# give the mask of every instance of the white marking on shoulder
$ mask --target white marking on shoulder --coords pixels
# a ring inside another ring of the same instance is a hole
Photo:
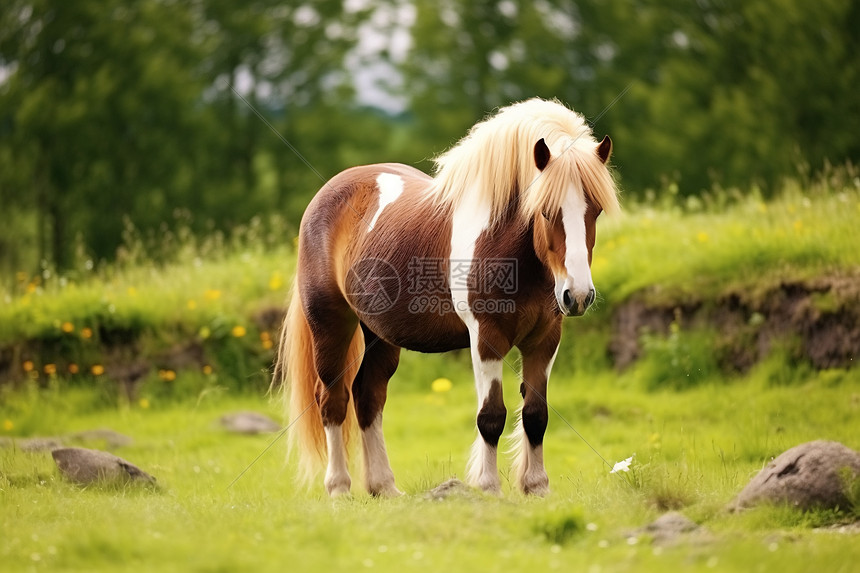
[[[468,278],[473,260],[476,243],[482,232],[488,228],[491,214],[489,204],[475,199],[463,202],[452,215],[452,229],[449,274],[449,284],[455,311],[470,330],[470,337],[477,335],[477,321],[468,304]],[[478,193],[471,193],[466,196],[477,197]]]
[[[379,217],[384,209],[398,198],[402,194],[404,187],[404,182],[401,176],[389,173],[381,173],[376,180],[379,191],[379,200],[377,210],[369,224],[368,232],[373,229]]]

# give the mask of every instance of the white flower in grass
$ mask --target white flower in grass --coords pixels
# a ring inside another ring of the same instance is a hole
[[[630,470],[630,466],[633,460],[633,456],[631,456],[622,461],[615,463],[612,470],[611,469],[610,474],[614,474],[620,472],[620,471],[627,472]]]

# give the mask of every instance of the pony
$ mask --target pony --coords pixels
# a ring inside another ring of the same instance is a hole
[[[349,168],[330,179],[310,201],[300,223],[295,281],[279,341],[272,385],[283,384],[290,424],[290,449],[299,449],[299,477],[309,480],[325,465],[325,490],[333,497],[351,492],[347,445],[356,424],[360,432],[365,488],[374,496],[400,496],[388,458],[382,427],[388,384],[398,365],[401,349],[432,353],[470,348],[477,396],[476,436],[467,469],[468,481],[486,492],[501,493],[496,451],[508,416],[502,396],[503,359],[514,346],[521,352],[521,402],[514,439],[519,450],[514,465],[518,486],[526,494],[546,495],[549,483],[543,460],[543,440],[548,421],[547,384],[560,343],[563,317],[582,316],[596,298],[590,270],[597,218],[602,212],[619,210],[616,185],[607,165],[613,144],[608,136],[598,143],[583,117],[557,101],[534,98],[502,108],[476,125],[455,145],[436,159],[433,177],[404,164],[386,163]]]

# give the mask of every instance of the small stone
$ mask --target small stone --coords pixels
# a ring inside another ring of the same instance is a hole
[[[155,478],[128,461],[107,452],[82,448],[61,448],[52,451],[52,456],[63,476],[73,482],[84,485],[99,482],[124,482],[137,481],[149,484],[155,484]]]
[[[777,457],[755,476],[730,505],[729,509],[733,511],[762,503],[787,504],[806,510],[814,508],[848,508],[850,503],[845,493],[846,481],[860,478],[860,454],[838,442],[818,440],[802,444],[788,450]]]
[[[47,451],[65,446],[63,439],[58,437],[33,437],[31,438],[0,438],[0,447],[17,447],[20,451],[29,453]]]
[[[667,512],[645,527],[645,531],[654,534],[679,534],[691,532],[699,528],[700,526],[679,512]]]
[[[710,540],[710,535],[708,531],[679,512],[667,512],[646,526],[628,534],[630,539],[642,535],[650,536],[654,546],[670,546],[675,545],[684,540],[700,542],[706,542]]]
[[[132,444],[134,440],[130,437],[108,428],[97,428],[99,429],[81,431],[70,435],[69,438],[74,441],[81,442],[103,442],[109,448],[114,448],[127,446]]]
[[[247,411],[224,414],[220,419],[220,423],[226,430],[234,433],[247,434],[274,433],[281,430],[281,426],[269,417],[257,412]]]
[[[473,489],[457,478],[452,478],[442,483],[429,491],[423,496],[427,499],[434,500],[441,500],[453,497],[470,497],[474,495]]]

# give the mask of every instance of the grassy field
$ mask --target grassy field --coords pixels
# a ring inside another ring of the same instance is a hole
[[[823,571],[855,571],[860,555],[857,535],[814,529],[851,519],[852,513],[813,512],[806,514],[783,508],[760,508],[737,516],[722,509],[768,459],[796,443],[826,437],[860,448],[860,387],[855,380],[834,385],[823,377],[795,387],[768,387],[751,378],[728,385],[709,385],[685,392],[644,392],[624,377],[587,380],[556,378],[551,386],[552,413],[545,451],[553,493],[545,499],[525,499],[507,482],[501,499],[474,495],[440,501],[426,500],[423,492],[462,471],[474,430],[471,379],[465,369],[453,367],[451,392],[418,391],[394,383],[386,413],[386,434],[398,485],[408,495],[396,500],[377,500],[361,492],[357,478],[352,499],[328,500],[319,484],[309,491],[297,490],[280,440],[252,466],[252,462],[275,438],[230,435],[213,424],[222,413],[246,407],[277,414],[277,408],[258,397],[217,394],[149,406],[91,407],[92,394],[78,389],[61,395],[47,391],[15,396],[4,411],[38,411],[41,422],[32,426],[33,432],[50,435],[107,426],[135,438],[135,443],[115,452],[157,476],[160,488],[77,487],[59,479],[49,454],[0,449],[0,554],[5,570],[130,570],[196,571],[364,569],[387,570],[507,570],[514,567],[608,571],[678,570],[807,571],[812,558]],[[708,530],[708,534],[667,547],[651,545],[649,536],[634,532],[667,509],[678,509]],[[635,454],[631,473],[615,475],[573,431],[572,426],[610,463]],[[506,396],[515,396],[512,372],[507,374]]]
[[[740,376],[714,371],[687,385],[684,371],[709,358],[708,340],[683,331],[651,343],[643,360],[621,374],[613,370],[605,357],[606,325],[615,307],[634,294],[672,300],[736,291],[763,292],[769,284],[836,273],[855,274],[860,266],[860,181],[849,178],[841,183],[786,191],[778,200],[765,202],[755,196],[681,202],[671,196],[629,207],[623,217],[600,219],[593,277],[603,296],[598,308],[583,319],[569,321],[549,393],[551,409],[545,456],[553,493],[545,499],[523,498],[508,480],[509,456],[501,460],[505,492],[500,499],[475,493],[440,501],[426,500],[424,492],[452,476],[462,476],[474,429],[474,394],[467,353],[428,357],[407,352],[392,383],[386,414],[386,439],[402,499],[379,500],[362,493],[356,468],[351,499],[328,500],[319,483],[308,491],[296,489],[283,438],[227,434],[215,422],[224,413],[248,408],[280,417],[278,404],[265,396],[271,336],[259,314],[283,304],[292,271],[292,241],[246,240],[208,252],[192,247],[158,265],[131,261],[111,268],[82,268],[67,276],[21,273],[5,281],[0,297],[0,363],[8,379],[0,379],[0,437],[55,436],[106,426],[135,439],[114,452],[157,476],[159,487],[74,486],[60,478],[49,453],[28,453],[14,447],[0,448],[0,560],[3,570],[121,571],[126,570],[198,571],[351,569],[358,570],[506,570],[522,567],[584,571],[716,570],[723,571],[856,571],[860,553],[857,535],[823,528],[857,520],[860,501],[842,511],[801,512],[773,506],[730,515],[723,508],[770,458],[801,442],[830,438],[860,449],[860,371],[854,368],[819,371],[788,362],[778,352]],[[207,363],[173,371],[157,364],[128,392],[101,366],[117,358],[116,333],[124,335],[143,356],[190,343],[204,349]],[[668,509],[679,510],[707,531],[665,547],[637,530]],[[505,382],[509,433],[517,403],[516,356],[510,356]],[[611,464],[634,455],[631,472],[610,475]],[[453,381],[450,391],[432,391],[432,380],[443,376]],[[681,369],[668,364],[682,354]]]

